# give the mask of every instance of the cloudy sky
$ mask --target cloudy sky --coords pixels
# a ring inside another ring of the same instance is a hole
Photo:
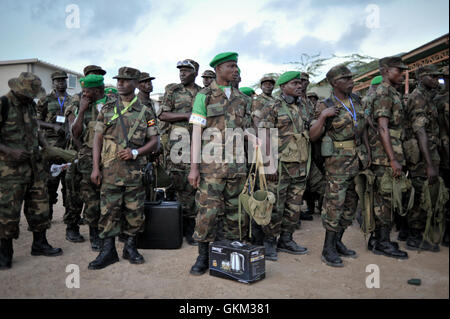
[[[241,86],[253,85],[265,73],[286,71],[293,68],[288,62],[298,61],[303,52],[312,55],[320,53],[324,58],[333,54],[341,55],[360,53],[378,58],[409,51],[448,32],[449,18],[448,11],[450,3],[446,0],[373,0],[369,1],[353,0],[229,0],[225,1],[207,0],[130,0],[126,1],[104,0],[1,0],[0,23],[0,60],[37,58],[81,73],[84,66],[91,64],[101,65],[107,72],[106,83],[116,84],[112,78],[120,66],[130,66],[148,72],[157,78],[153,81],[155,93],[164,91],[165,84],[179,82],[176,64],[180,59],[190,58],[200,62],[200,73],[209,68],[208,64],[215,54],[225,51],[238,51],[242,79]],[[332,65],[328,65],[322,70],[321,78]],[[200,75],[196,82],[202,85]],[[76,15],[79,9],[79,21]]]

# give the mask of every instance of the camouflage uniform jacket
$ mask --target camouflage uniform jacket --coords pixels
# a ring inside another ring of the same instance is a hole
[[[404,108],[401,95],[394,87],[383,81],[378,87],[375,94],[369,96],[369,103],[371,102],[371,113],[370,117],[375,125],[378,121],[378,118],[384,117],[389,119],[388,127],[390,131],[390,138],[394,154],[399,164],[404,165],[406,164],[403,149],[403,143],[405,135],[404,129],[405,119]],[[372,160],[372,164],[377,165],[390,166],[390,163],[381,141],[381,136],[371,128],[369,128],[369,142],[371,150]]]
[[[309,141],[309,112],[301,101],[297,100],[298,102],[287,103],[283,97],[277,97],[276,99],[264,105],[260,111],[260,113],[257,117],[258,121],[258,127],[270,129],[275,127],[278,131],[278,141],[272,141],[272,145],[277,145],[278,149],[271,152],[274,154],[278,154],[278,163],[283,162],[282,170],[292,177],[302,177],[307,175],[307,162],[284,162],[280,156],[287,147],[289,143],[295,142],[295,138],[294,134],[306,134]]]
[[[68,94],[63,98],[59,100],[54,89],[50,94],[40,99],[37,104],[37,119],[45,122],[53,124],[57,122],[57,116],[64,116],[65,110],[71,102],[72,97]],[[53,129],[44,129],[45,133],[45,137],[47,141],[50,145],[65,148],[66,144],[66,138],[65,133],[56,134]],[[63,123],[57,123],[59,124],[64,125]],[[61,101],[62,107],[60,104]]]
[[[353,95],[352,101],[356,112],[357,122],[356,128],[352,116],[334,96],[333,91],[327,100],[338,109],[339,113],[335,116],[327,119],[324,125],[324,131],[323,135],[329,136],[333,142],[354,141],[356,147],[350,148],[340,148],[334,147],[333,155],[325,158],[325,170],[327,175],[338,175],[345,176],[358,174],[360,169],[359,160],[361,160],[364,168],[368,162],[367,153],[365,146],[362,142],[362,136],[365,124],[364,111],[360,101],[357,97]],[[322,111],[328,107],[325,101],[318,101],[316,108],[315,118],[311,123],[312,126],[320,115]],[[343,101],[351,111],[351,106],[348,100]]]
[[[449,91],[445,91],[437,95],[434,99],[435,104],[436,104],[439,116],[440,138],[441,143],[440,146],[441,166],[444,168],[449,169],[449,159],[447,155],[449,151]]]
[[[437,107],[433,100],[434,92],[426,89],[420,83],[417,87],[409,96],[406,109],[407,125],[406,124],[407,132],[406,130],[407,136],[415,136],[418,131],[423,128],[427,134],[428,140],[428,146],[431,158],[431,160],[439,166],[440,158],[438,151],[438,147],[440,144],[439,118]],[[419,175],[427,176],[424,165],[424,158],[416,165],[412,165],[411,170],[413,171],[420,170]]]
[[[26,183],[31,181],[33,174],[33,167],[32,162],[36,163],[42,161],[39,154],[38,135],[38,125],[36,119],[36,105],[33,101],[26,105],[19,101],[17,97],[10,91],[6,96],[8,100],[9,109],[6,122],[2,117],[2,108],[5,107],[0,100],[0,120],[1,124],[0,133],[0,143],[13,149],[17,149],[27,151],[33,154],[32,159],[26,162],[18,162],[12,159],[7,155],[0,152],[0,181],[3,182],[9,180],[22,183]]]
[[[230,129],[232,134],[233,129],[242,129],[242,131],[250,127],[250,111],[248,101],[239,90],[231,87],[231,94],[228,99],[222,88],[217,85],[215,80],[208,87],[204,88],[197,94],[191,116],[190,123],[205,128],[203,135],[207,134],[209,130],[212,133],[220,133],[221,139],[221,143],[216,142],[216,137],[211,137],[212,142],[202,139],[202,152],[205,152],[205,146],[221,148],[220,157],[217,162],[208,163],[204,161],[204,154],[202,154],[202,161],[199,166],[200,173],[216,178],[224,178],[239,173],[245,174],[247,170],[246,167],[246,159],[244,154],[238,154],[233,147],[232,159],[229,155],[225,156],[225,151],[231,143],[233,146],[233,139],[229,140],[225,139],[226,134],[226,129]],[[232,138],[231,133],[227,136]]]
[[[116,114],[116,98],[111,98],[103,107],[98,115],[95,128],[95,132],[103,134],[103,144],[101,156],[101,165],[103,176],[103,183],[121,186],[136,186],[142,183],[141,179],[142,175],[141,171],[145,166],[148,159],[144,156],[138,156],[136,160],[123,161],[118,158],[117,153],[126,148],[126,143],[120,121]],[[129,141],[129,148],[133,149],[137,149],[145,145],[152,136],[158,135],[156,127],[156,121],[151,111],[146,107],[143,117],[139,122],[138,119],[144,106],[136,98],[135,102],[122,115],[127,134],[135,124],[139,123]],[[121,100],[120,107],[123,111],[125,108]]]
[[[258,114],[264,106],[266,104],[270,102],[275,100],[276,99],[272,96],[269,96],[264,93],[262,93],[252,100],[252,116],[256,116],[259,118],[261,118],[262,117]]]

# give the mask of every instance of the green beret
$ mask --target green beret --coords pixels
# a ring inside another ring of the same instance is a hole
[[[375,77],[374,77],[371,82],[371,85],[377,85],[381,83],[382,81],[382,76],[380,75]]]
[[[85,77],[80,79],[79,81],[82,88],[87,88],[100,87],[104,85],[104,78],[102,75],[90,74]]]
[[[238,62],[238,53],[232,52],[223,52],[225,53],[221,53],[215,56],[210,63],[210,66],[213,68],[225,62],[232,61]]]
[[[281,85],[286,83],[294,79],[300,79],[301,77],[301,73],[298,71],[290,71],[283,73],[278,79],[276,83],[277,85]]]
[[[116,88],[112,87],[107,87],[109,88],[105,88],[104,92],[106,93],[104,94],[118,94],[118,90]]]
[[[251,88],[249,87],[242,87],[238,89],[244,94],[248,96],[250,96],[256,92]]]

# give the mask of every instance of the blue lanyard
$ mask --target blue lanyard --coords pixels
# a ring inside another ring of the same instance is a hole
[[[62,104],[58,95],[58,102],[60,106],[61,113],[63,113],[63,108],[67,95],[66,93],[64,97],[64,98],[62,102]]]
[[[351,115],[354,121],[354,126],[357,127],[357,120],[356,111],[352,102],[352,100],[350,96],[349,95],[349,100],[353,110],[353,112],[350,111],[345,104],[341,101],[334,95],[333,95],[344,107]]]

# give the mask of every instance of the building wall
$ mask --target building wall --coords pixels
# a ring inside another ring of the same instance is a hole
[[[27,72],[27,65],[25,64],[18,64],[14,65],[1,65],[0,68],[0,96],[2,96],[6,94],[10,89],[8,85],[8,83],[9,79],[14,78],[19,76],[21,72]]]

